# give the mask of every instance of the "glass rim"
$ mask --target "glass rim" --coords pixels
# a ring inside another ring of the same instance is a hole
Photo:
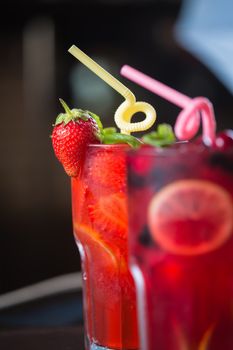
[[[227,149],[226,150],[216,149],[202,144],[200,145],[193,145],[190,147],[182,147],[182,146],[178,148],[168,147],[157,147],[157,148],[152,146],[151,148],[147,147],[142,147],[138,149],[132,149],[131,148],[129,152],[127,152],[129,157],[146,156],[153,156],[162,157],[173,156],[173,157],[177,156],[181,157],[200,156],[210,156],[215,154],[224,155],[229,155],[233,156],[233,148]]]
[[[192,148],[186,147],[187,143],[188,142],[179,142],[176,144],[184,144],[184,147],[178,147],[180,148],[167,146],[165,147],[153,147],[155,146],[147,147],[142,147],[138,149],[132,149],[128,152],[129,156],[136,156],[140,155],[147,156],[168,156],[181,155],[186,156],[186,155],[190,156],[190,154],[198,154],[196,155],[207,153],[212,153],[214,150],[209,147],[208,147],[203,144],[198,145],[194,145]]]
[[[127,148],[131,149],[131,147],[127,144],[123,143],[125,144],[104,144],[98,143],[100,144],[90,144],[86,147],[92,149],[98,148],[97,149],[101,148],[102,149],[107,148],[105,149],[116,148]]]
[[[216,153],[220,154],[233,155],[233,148],[231,148],[224,150],[214,148],[206,146],[202,143],[198,144],[191,143],[191,147],[187,147],[188,141],[179,141],[175,143],[181,147],[157,147],[148,145],[144,145],[141,147],[135,149],[127,144],[88,144],[88,148],[93,150],[104,149],[108,150],[113,149],[126,149],[126,155],[130,157],[135,157],[140,155],[147,156],[154,156],[154,155],[162,157],[171,156],[175,156],[173,155],[180,156],[201,155],[208,154],[210,155]],[[182,143],[184,146],[183,148]]]

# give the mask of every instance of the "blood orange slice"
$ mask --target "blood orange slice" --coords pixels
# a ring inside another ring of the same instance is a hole
[[[74,226],[75,235],[77,239],[79,250],[81,257],[82,262],[85,271],[88,276],[92,280],[92,284],[96,285],[97,283],[99,289],[103,290],[106,284],[106,280],[108,280],[111,285],[118,276],[120,263],[117,258],[117,253],[114,252],[101,238],[98,232],[94,230],[90,227],[84,224],[79,224],[75,223]]]
[[[84,224],[82,224],[74,223],[75,238],[76,237],[78,241],[79,242],[80,242],[84,250],[91,253],[92,256],[97,259],[101,259],[102,261],[106,261],[106,259],[112,264],[117,265],[117,262],[113,252],[111,250],[108,246],[101,238],[98,232],[94,230],[90,227]]]
[[[218,185],[204,180],[181,180],[170,184],[154,195],[150,203],[148,211],[148,222],[149,228],[154,239],[164,249],[176,254],[187,255],[194,255],[206,253],[215,249],[222,245],[228,239],[232,232],[233,222],[233,210],[232,199],[225,189]]]
[[[86,291],[88,287],[92,299],[94,298],[96,302],[96,305],[110,305],[106,307],[110,307],[111,303],[116,303],[122,295],[119,288],[121,279],[127,270],[126,262],[122,256],[119,260],[118,254],[105,243],[101,238],[98,232],[94,230],[90,227],[84,224],[75,223],[74,225],[75,235],[77,238],[85,278],[84,279]]]
[[[107,231],[109,237],[114,240],[114,238],[112,235],[116,237],[115,238],[126,238],[127,226],[127,219],[126,196],[124,193],[118,192],[120,193],[114,193],[110,195],[106,196],[101,196],[98,201],[88,207],[91,220],[94,228],[102,234]]]

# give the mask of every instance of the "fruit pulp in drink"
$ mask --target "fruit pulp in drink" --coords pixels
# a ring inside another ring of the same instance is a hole
[[[129,180],[129,231],[130,263],[136,285],[138,302],[141,341],[143,350],[233,350],[233,205],[233,151],[226,152],[212,151],[200,146],[181,145],[175,149],[154,150],[142,149],[131,153],[128,158]]]
[[[126,204],[126,175],[125,150],[129,147],[121,145],[89,145],[87,152],[84,165],[80,176],[72,179],[72,204],[74,235],[78,245],[82,262],[84,309],[84,318],[87,341],[87,350],[93,344],[111,349],[128,350],[138,349],[138,344],[136,310],[136,299],[134,282],[128,267],[127,231],[128,223]]]

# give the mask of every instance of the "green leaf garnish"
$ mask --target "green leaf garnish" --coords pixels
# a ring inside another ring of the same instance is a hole
[[[115,132],[108,132],[110,131],[109,129],[114,129],[116,128],[107,128],[108,130],[107,131],[107,133],[105,128],[105,130],[102,134],[101,140],[103,144],[127,144],[134,148],[137,148],[142,144],[140,140],[131,135],[127,135]]]
[[[117,129],[114,127],[107,127],[109,128],[104,128],[103,131],[103,135],[114,134],[112,133],[117,133]]]
[[[174,143],[176,139],[172,128],[169,124],[164,124],[166,123],[162,124],[159,124],[156,131],[153,131],[149,133],[142,136],[142,141],[146,144],[152,145],[157,147],[161,147],[168,146]]]

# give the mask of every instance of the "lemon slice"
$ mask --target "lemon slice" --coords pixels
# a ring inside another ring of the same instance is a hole
[[[150,203],[148,213],[148,223],[151,234],[155,241],[164,249],[172,253],[184,255],[194,255],[206,253],[218,248],[229,238],[232,233],[233,223],[233,211],[232,198],[225,189],[218,185],[208,181],[202,180],[181,180],[172,183],[155,194]]]

